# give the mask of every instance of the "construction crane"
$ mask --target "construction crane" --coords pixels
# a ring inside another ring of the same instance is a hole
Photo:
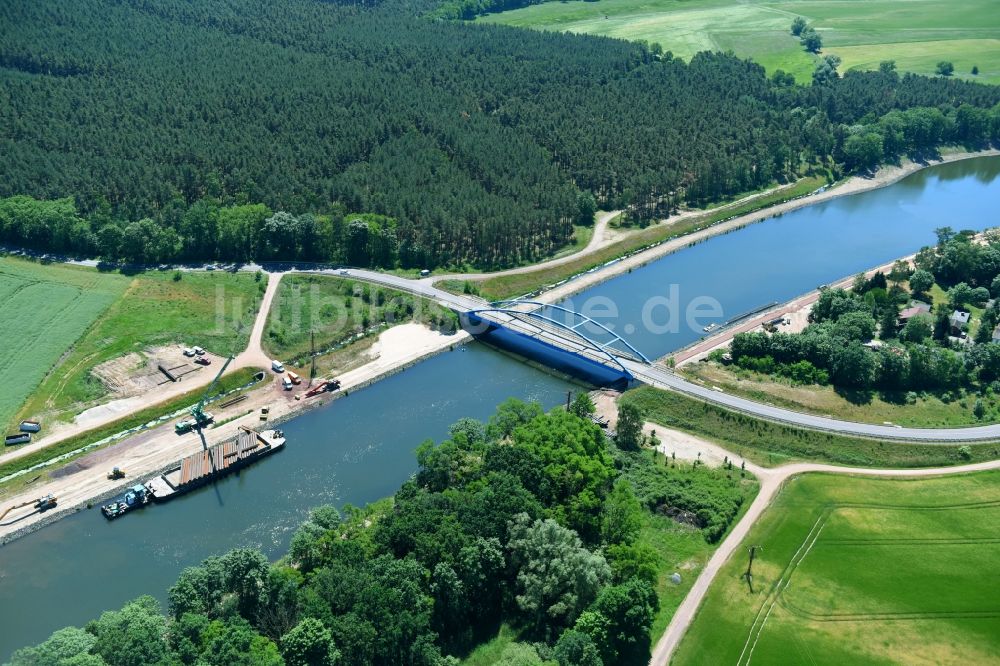
[[[0,520],[7,516],[11,511],[31,505],[33,505],[36,510],[44,511],[53,507],[56,505],[56,499],[52,494],[39,498],[33,499],[23,503],[16,505],[10,507],[0,514]]]
[[[192,418],[181,421],[174,425],[176,434],[183,434],[197,427],[200,428],[212,422],[214,418],[212,414],[204,411],[204,407],[222,375],[230,363],[234,360],[234,356],[229,356],[211,383],[203,394],[201,400],[194,406],[191,409]]]

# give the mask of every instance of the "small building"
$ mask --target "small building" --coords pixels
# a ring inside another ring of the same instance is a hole
[[[931,308],[929,304],[918,301],[913,301],[910,306],[901,311],[898,317],[898,323],[899,327],[905,326],[908,321],[917,315],[929,313]]]
[[[970,312],[962,310],[956,310],[949,316],[949,321],[951,329],[954,335],[959,335],[967,330],[970,318]]]

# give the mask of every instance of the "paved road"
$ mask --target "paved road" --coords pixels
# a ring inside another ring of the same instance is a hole
[[[659,388],[671,389],[699,399],[754,416],[777,422],[804,428],[841,434],[904,442],[917,442],[925,444],[954,444],[969,442],[1000,440],[1000,424],[954,428],[911,428],[861,423],[811,415],[754,401],[702,386],[686,380],[666,369],[655,366],[648,366],[626,359],[621,359],[624,366],[640,381]]]
[[[861,423],[812,415],[761,403],[708,388],[689,381],[660,366],[648,365],[621,357],[622,364],[638,380],[655,387],[674,390],[707,402],[764,419],[804,428],[841,434],[902,442],[914,442],[943,445],[970,442],[1000,440],[1000,424],[954,428],[911,428]],[[356,279],[379,284],[440,301],[450,307],[466,310],[481,306],[483,301],[474,297],[455,295],[437,288],[425,280],[417,280],[361,269],[347,269],[338,271],[320,271],[341,274]]]
[[[787,479],[799,474],[811,472],[822,472],[838,474],[901,478],[928,477],[1000,469],[1000,460],[946,468],[898,469],[848,468],[822,464],[799,463],[773,468],[763,468],[746,461],[746,469],[760,479],[760,491],[747,511],[710,558],[673,616],[669,625],[654,648],[650,662],[651,666],[666,666],[694,618],[711,584],[724,564],[743,542],[753,525],[771,502]],[[735,461],[740,457],[711,443],[703,442],[705,453],[712,451],[718,456],[726,455]],[[662,431],[662,427],[648,422],[644,430]]]

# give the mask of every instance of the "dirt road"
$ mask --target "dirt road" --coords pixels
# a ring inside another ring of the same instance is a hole
[[[814,463],[795,463],[773,468],[763,468],[746,460],[746,469],[760,480],[760,491],[747,511],[712,555],[672,618],[666,630],[654,648],[650,664],[654,666],[666,666],[696,614],[712,582],[723,565],[740,545],[758,519],[769,505],[787,480],[796,475],[813,472],[820,472],[849,475],[900,478],[929,477],[1000,469],[1000,460],[961,466],[937,468],[901,469],[853,468]],[[693,459],[698,452],[702,461],[720,460],[727,457],[735,462],[741,458],[719,446],[684,433],[669,430],[651,422],[646,422],[645,432],[654,431],[663,442],[658,449],[668,455],[675,451],[679,458]],[[677,440],[684,442],[680,447],[675,444]]]
[[[872,177],[855,176],[819,192],[753,212],[668,241],[594,272],[585,274],[540,295],[536,300],[550,303],[567,298],[579,292],[708,238],[765,220],[780,214],[840,197],[888,186],[925,167],[984,156],[1000,156],[1000,150],[991,149],[982,152],[950,154],[931,164],[912,163],[899,167],[883,167]],[[546,263],[535,266],[532,271],[552,265]],[[480,279],[487,276],[475,275],[467,279]],[[578,259],[582,256],[579,252],[571,256]],[[449,276],[437,276],[435,280],[444,279]],[[513,269],[517,272],[530,272],[523,269]],[[505,271],[498,274],[507,274],[513,271]]]
[[[189,374],[181,381],[165,384],[148,393],[107,403],[87,412],[85,418],[79,418],[70,423],[57,425],[51,432],[27,445],[3,452],[0,456],[0,464],[11,461],[36,451],[115,421],[137,412],[166,402],[186,393],[208,385],[216,375],[215,366],[209,366],[200,371]],[[270,276],[249,339],[247,348],[235,358],[228,368],[227,373],[243,368],[255,367],[265,369],[270,368],[270,360],[261,348],[261,342],[271,304],[283,274],[277,273]],[[215,363],[225,362],[222,358],[214,356]]]
[[[156,472],[201,449],[203,445],[197,433],[175,435],[172,421],[86,455],[53,473],[53,479],[37,486],[30,485],[19,493],[0,500],[0,510],[51,493],[58,498],[58,508],[44,514],[25,509],[12,512],[0,524],[0,544],[68,512],[79,509],[96,497],[103,497],[126,486],[146,480]],[[338,377],[345,391],[357,390],[432,355],[463,343],[470,338],[465,332],[445,335],[416,324],[405,324],[383,331],[374,348],[371,361]],[[297,411],[328,402],[338,394],[323,394],[313,398],[296,400],[295,396],[304,392],[305,384],[292,391],[284,391],[280,385],[280,376],[269,373],[266,386],[250,391],[248,399],[225,410],[212,409],[218,422],[235,419],[205,431],[206,442],[210,446],[234,436],[240,425],[260,429]],[[125,480],[111,481],[105,477],[113,466],[119,466],[128,473]],[[270,411],[268,422],[259,421],[260,408],[267,406]]]

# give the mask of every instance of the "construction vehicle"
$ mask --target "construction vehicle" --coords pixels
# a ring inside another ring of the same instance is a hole
[[[334,379],[323,381],[307,391],[304,395],[307,398],[315,396],[328,391],[332,392],[340,388],[341,384],[339,380]]]
[[[124,471],[120,468],[116,466],[112,471],[107,474],[107,478],[112,480],[121,479],[126,476]]]
[[[30,500],[26,502],[16,505],[10,507],[0,514],[0,520],[6,517],[11,511],[28,506],[33,505],[36,510],[41,511],[45,511],[56,506],[57,500],[55,496],[50,494],[43,497]]]
[[[175,432],[178,434],[184,434],[196,428],[201,428],[209,424],[215,419],[211,413],[204,411],[204,407],[222,375],[235,357],[229,356],[215,377],[202,396],[201,400],[191,409],[192,418],[181,421],[175,424]]]

